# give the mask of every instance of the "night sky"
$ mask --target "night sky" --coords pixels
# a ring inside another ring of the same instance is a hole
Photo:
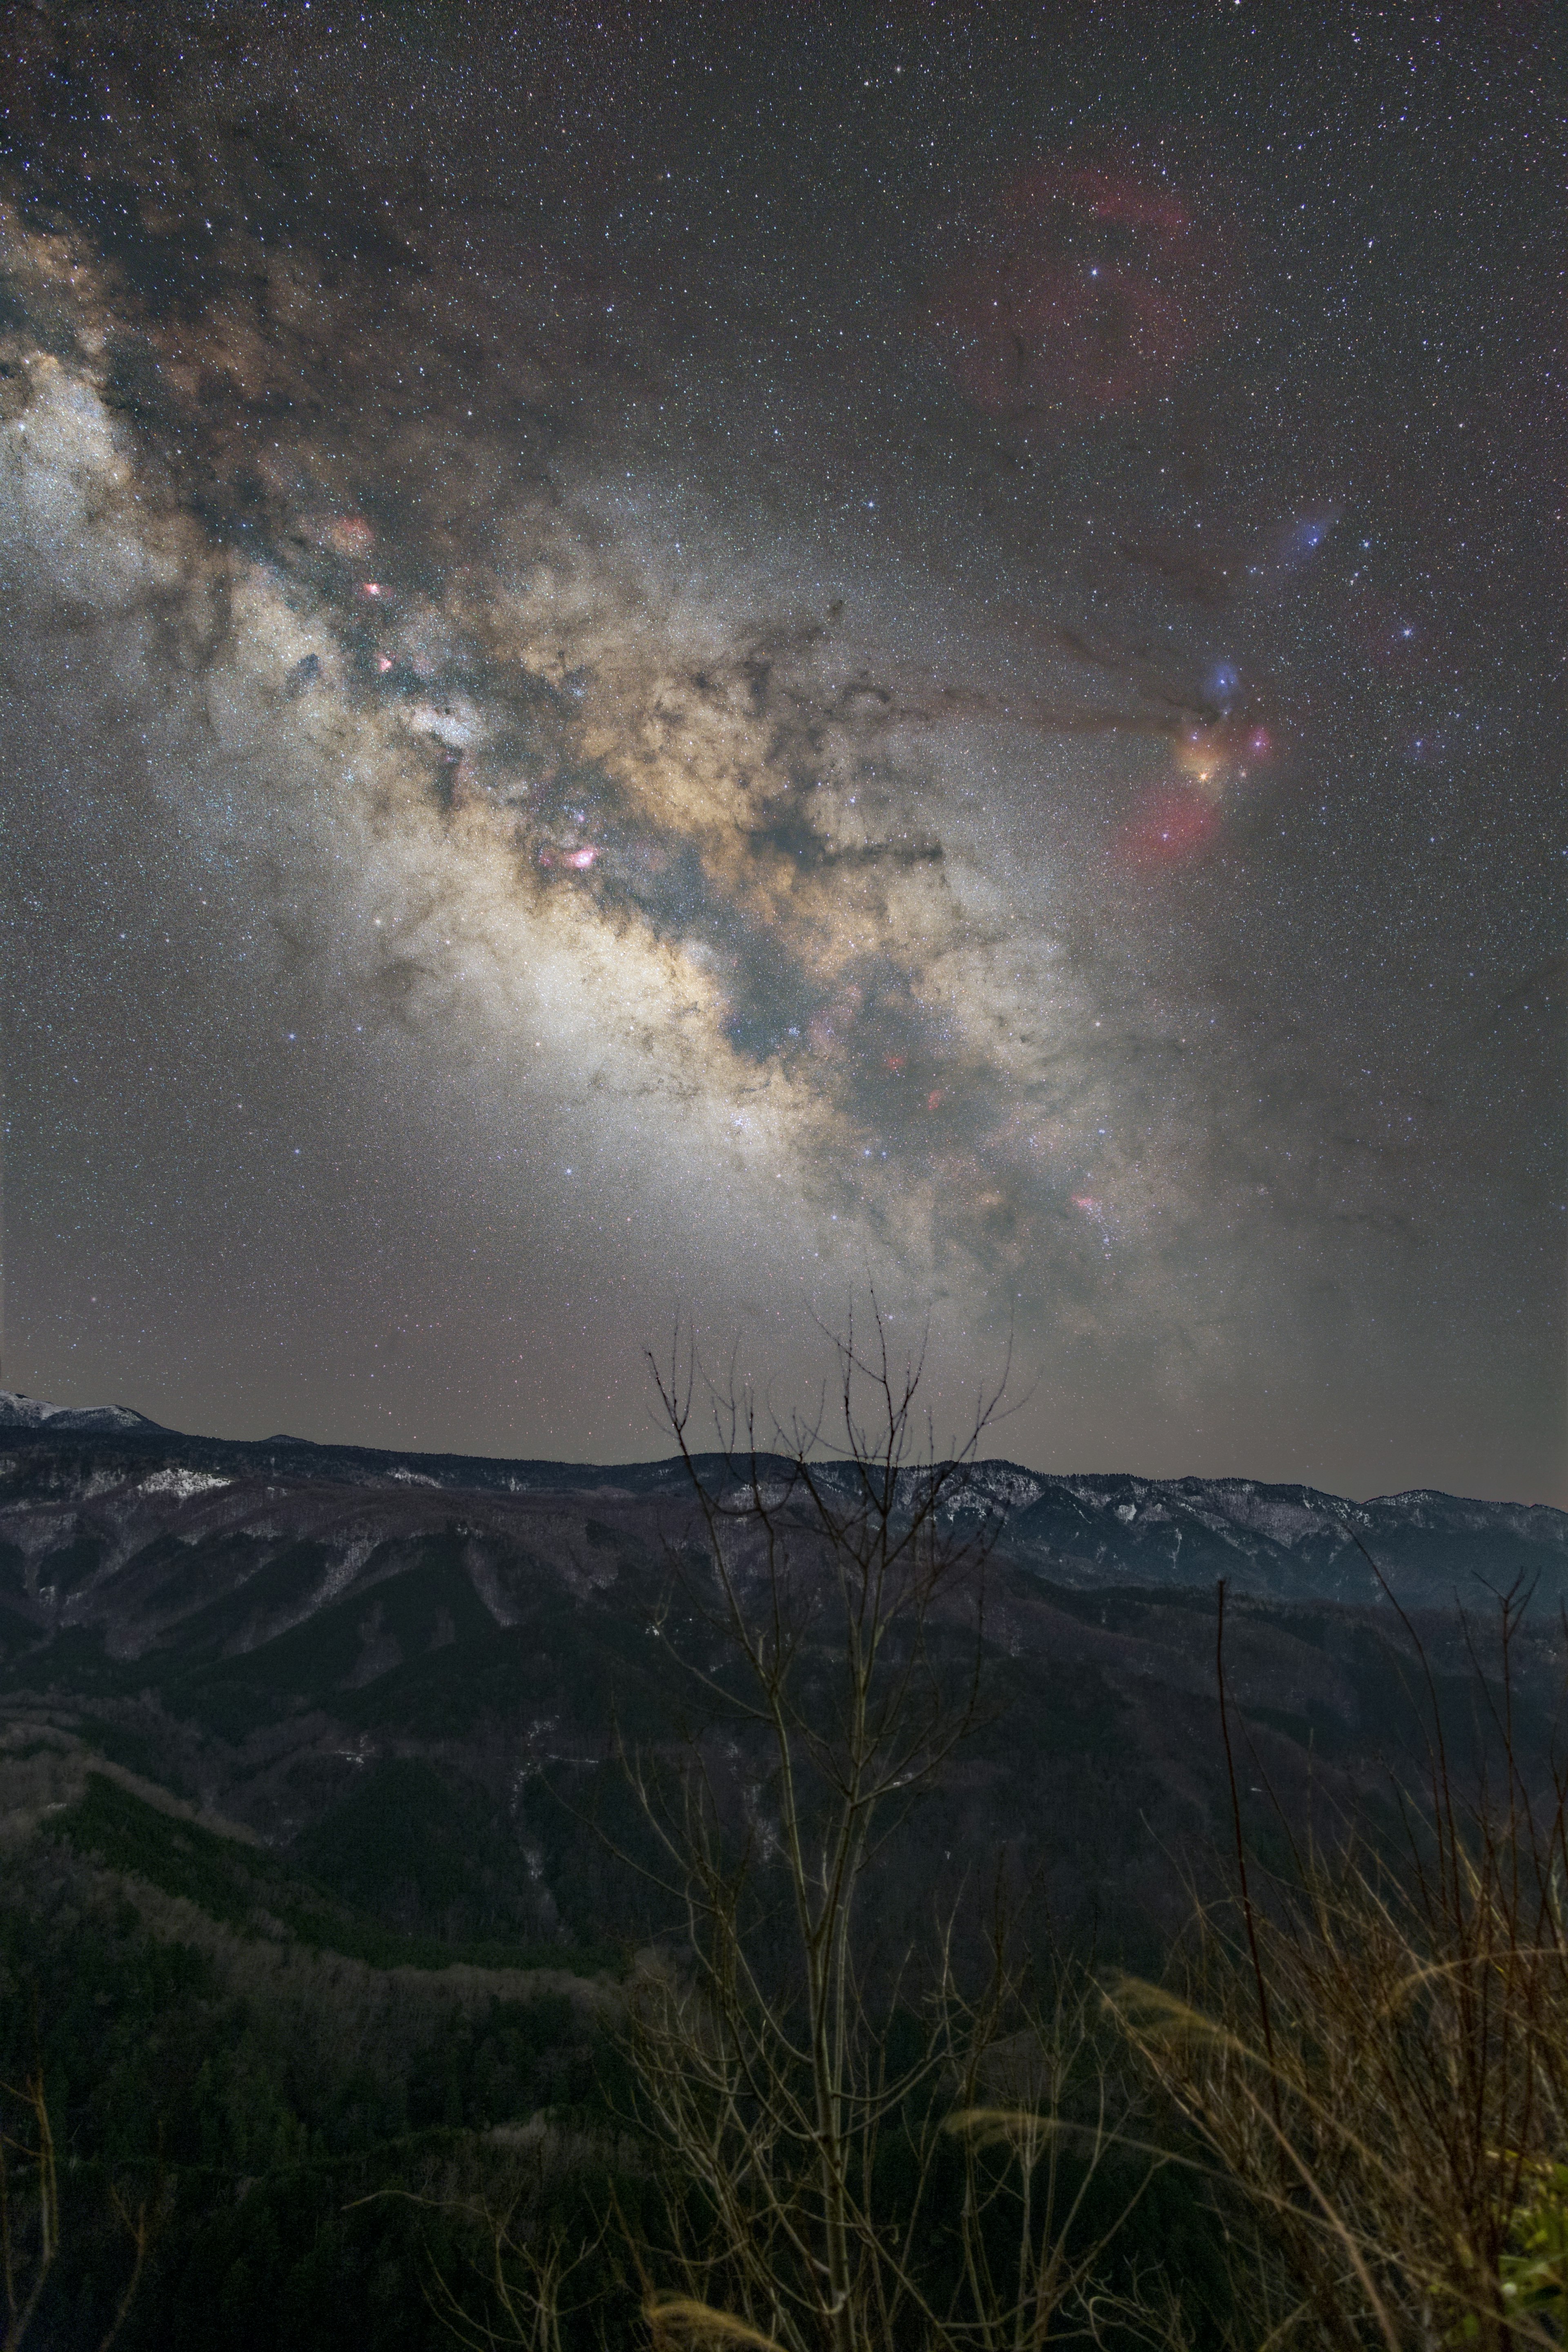
[[[664,1452],[641,1356],[683,1315],[787,1410],[809,1395],[828,1326],[873,1285],[900,1347],[926,1328],[939,1441],[1013,1340],[1013,1411],[987,1445],[1037,1468],[1223,1474],[1563,1502],[1563,585],[1568,566],[1563,21],[1543,6],[836,7],[403,8],[247,5],[13,8],[0,163],[0,767],[5,1086],[4,1385],[62,1402],[125,1402],[176,1427],[605,1460]]]

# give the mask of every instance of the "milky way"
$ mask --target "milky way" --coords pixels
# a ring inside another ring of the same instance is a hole
[[[299,8],[27,11],[0,187],[7,926],[6,1383],[60,1398],[118,1396],[178,1425],[598,1457],[658,1451],[640,1360],[681,1314],[794,1404],[847,1300],[871,1285],[900,1334],[930,1329],[934,1392],[950,1420],[1012,1340],[1017,1408],[994,1442],[1039,1465],[1217,1472],[1562,1498],[1562,151],[1533,26],[1342,17],[1328,47],[1234,9],[1117,19],[699,11],[554,16]]]

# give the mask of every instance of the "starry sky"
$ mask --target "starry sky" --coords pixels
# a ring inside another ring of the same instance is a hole
[[[1546,7],[971,6],[214,5],[16,7],[0,132],[0,780],[5,1087],[4,1385],[64,1402],[122,1401],[177,1427],[587,1459],[666,1453],[642,1360],[679,1318],[787,1411],[810,1395],[828,1328],[873,1288],[899,1346],[925,1335],[939,1440],[1012,1346],[1011,1407],[987,1447],[1042,1468],[1216,1474],[1568,1502],[1563,1451],[1565,285],[1562,31]]]

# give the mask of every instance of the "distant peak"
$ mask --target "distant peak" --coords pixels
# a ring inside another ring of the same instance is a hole
[[[32,1398],[18,1392],[0,1389],[0,1429],[44,1428],[63,1433],[102,1434],[139,1432],[163,1434],[163,1425],[126,1406],[70,1407]]]

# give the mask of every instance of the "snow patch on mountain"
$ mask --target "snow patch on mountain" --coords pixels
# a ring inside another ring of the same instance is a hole
[[[64,1406],[0,1389],[0,1428],[46,1428],[60,1433],[108,1433],[138,1432],[163,1434],[163,1425],[129,1408],[119,1405],[83,1408]]]
[[[144,1494],[167,1493],[184,1500],[231,1486],[235,1481],[226,1476],[181,1466],[170,1466],[157,1471],[142,1482],[140,1490]]]

